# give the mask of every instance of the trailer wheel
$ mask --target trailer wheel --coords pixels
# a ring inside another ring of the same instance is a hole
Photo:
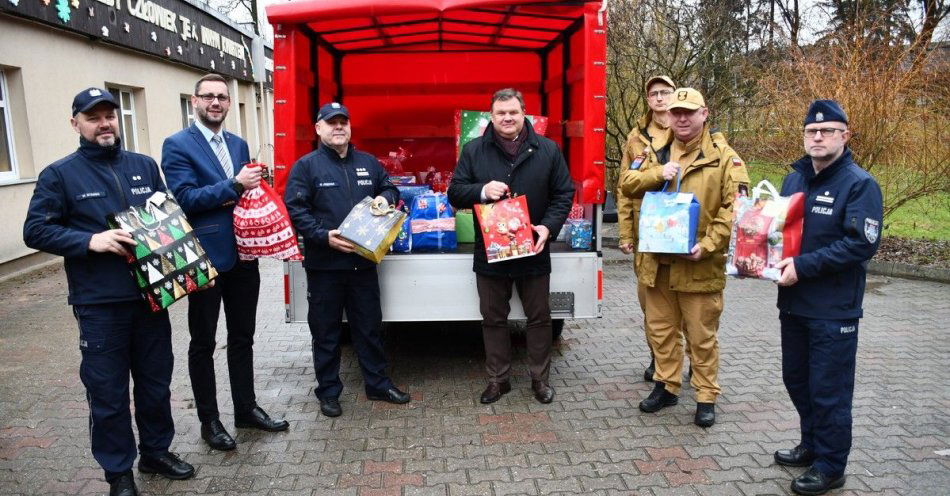
[[[552,340],[556,342],[559,340],[562,334],[564,326],[564,319],[552,319],[551,323],[552,329]]]

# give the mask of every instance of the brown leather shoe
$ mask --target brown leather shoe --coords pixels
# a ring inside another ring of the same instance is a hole
[[[498,383],[491,381],[481,395],[480,400],[481,404],[488,404],[496,402],[499,399],[505,394],[511,391],[511,386],[509,381]]]
[[[535,397],[540,403],[547,404],[552,402],[555,394],[554,389],[545,381],[532,381],[532,388]]]

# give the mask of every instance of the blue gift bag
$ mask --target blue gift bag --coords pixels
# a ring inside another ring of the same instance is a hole
[[[689,254],[696,243],[696,235],[699,222],[700,205],[693,194],[680,192],[681,178],[678,174],[675,192],[665,192],[669,181],[665,182],[661,191],[645,193],[641,206],[638,231],[639,237],[638,252],[681,254]]]
[[[426,251],[454,251],[457,247],[457,241],[455,229],[455,218],[446,195],[442,193],[424,193],[416,196],[413,200],[410,217],[411,235],[411,248],[413,252]]]

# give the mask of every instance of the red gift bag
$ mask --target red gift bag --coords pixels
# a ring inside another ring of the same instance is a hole
[[[244,192],[235,206],[233,223],[239,258],[246,261],[261,258],[274,258],[282,260],[303,260],[287,210],[280,196],[265,182],[261,181],[259,187]]]
[[[727,258],[726,269],[727,274],[740,277],[750,277],[773,280],[778,280],[782,272],[774,266],[784,258],[800,255],[804,208],[804,197],[802,193],[796,193],[788,197],[781,197],[773,186],[767,181],[763,180],[754,188],[752,197],[738,196],[734,204],[734,214],[733,231]]]
[[[474,210],[481,230],[488,263],[535,255],[533,236],[533,230],[530,220],[526,196],[517,196],[486,204],[474,205]]]

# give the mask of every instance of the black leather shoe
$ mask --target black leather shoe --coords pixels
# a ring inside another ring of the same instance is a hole
[[[148,474],[157,474],[169,479],[178,480],[182,480],[190,478],[195,475],[195,470],[193,466],[185,462],[175,454],[167,451],[166,453],[156,456],[142,456],[139,461],[138,468],[140,472]]]
[[[821,495],[833,489],[839,488],[844,486],[847,477],[843,474],[835,478],[829,477],[813,467],[791,482],[791,488],[793,492],[800,495],[813,496]]]
[[[480,397],[480,403],[485,404],[490,404],[496,402],[505,394],[511,391],[511,386],[509,381],[499,383],[495,382],[490,382],[486,388],[482,393]]]
[[[323,399],[319,399],[321,413],[325,416],[330,417],[339,417],[342,413],[342,409],[340,404],[338,398],[327,398]]]
[[[678,404],[678,396],[672,394],[665,390],[665,385],[661,382],[656,382],[654,389],[648,397],[639,403],[639,409],[644,412],[653,413],[658,411],[668,406],[672,406]]]
[[[645,369],[643,375],[644,381],[649,382],[654,382],[655,366],[655,360],[651,359],[650,365]]]
[[[383,392],[367,393],[367,398],[372,401],[383,401],[395,404],[405,404],[410,402],[411,398],[410,394],[399,390],[395,386]]]
[[[290,424],[284,420],[273,420],[263,409],[258,406],[247,413],[235,416],[235,426],[238,428],[252,428],[270,432],[275,432],[286,431]]]
[[[235,449],[236,443],[229,433],[226,430],[220,420],[215,420],[201,424],[201,438],[213,449],[223,451],[229,451]]]
[[[712,426],[715,422],[715,403],[710,403],[698,402],[694,419],[694,423],[698,426],[705,428]]]
[[[815,453],[804,447],[801,444],[791,449],[777,450],[774,454],[775,462],[780,465],[794,467],[810,467],[816,458]]]
[[[554,389],[545,381],[532,381],[532,388],[536,400],[543,404],[547,404],[552,402],[555,395]]]
[[[132,475],[130,471],[119,476],[118,478],[110,482],[110,489],[109,496],[136,496],[139,494]]]

